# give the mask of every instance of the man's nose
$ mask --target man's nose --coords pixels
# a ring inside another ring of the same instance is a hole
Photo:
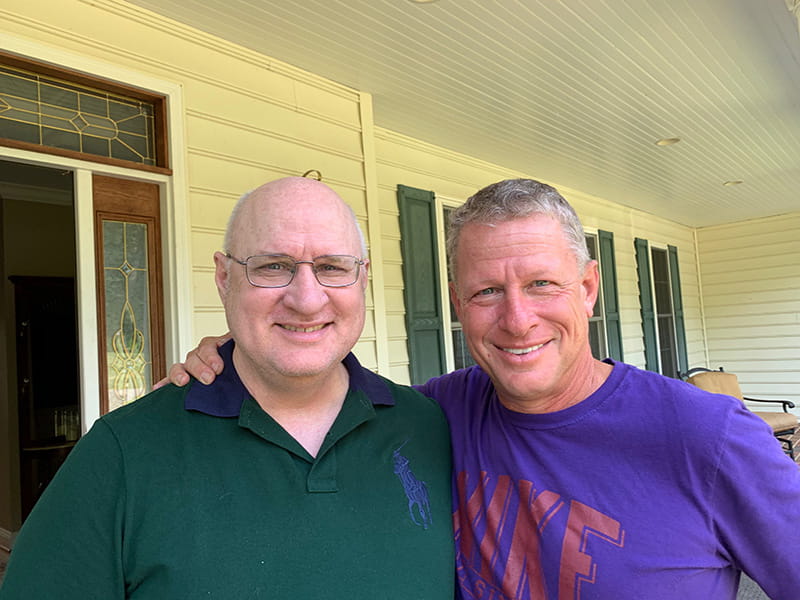
[[[501,308],[501,313],[498,320],[500,327],[509,333],[517,337],[525,335],[531,328],[537,324],[538,318],[535,308],[535,304],[530,298],[526,298],[523,293],[511,290],[506,292]]]
[[[298,312],[307,313],[312,313],[320,309],[328,300],[327,289],[319,283],[313,270],[313,265],[309,262],[297,262],[296,269],[293,279],[286,288],[286,293],[284,297],[284,303],[289,307]]]

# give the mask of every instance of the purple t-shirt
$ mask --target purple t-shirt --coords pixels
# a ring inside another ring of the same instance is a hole
[[[800,535],[800,470],[784,453],[769,427],[734,398],[706,393],[692,385],[614,362],[612,373],[600,389],[578,405],[549,414],[523,414],[510,411],[499,402],[489,377],[477,366],[436,378],[417,388],[440,403],[450,423],[454,463],[454,516],[460,596],[465,599],[574,600],[734,600],[741,569],[750,574],[774,600],[796,600],[800,593]]]

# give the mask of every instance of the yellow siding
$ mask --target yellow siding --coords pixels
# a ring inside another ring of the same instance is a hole
[[[800,406],[800,258],[800,213],[722,226],[699,229],[697,234],[710,363],[712,367],[721,366],[738,375],[745,395],[756,397],[790,399]]]

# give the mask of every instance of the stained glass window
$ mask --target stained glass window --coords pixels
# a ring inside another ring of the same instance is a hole
[[[138,163],[144,165],[157,165],[155,121],[155,103],[41,75],[9,65],[0,65],[0,138]]]
[[[104,268],[108,393],[108,409],[112,410],[135,399],[150,390],[152,383],[152,359],[150,345],[150,313],[148,283],[147,228],[146,224],[105,220],[103,224],[103,257]]]

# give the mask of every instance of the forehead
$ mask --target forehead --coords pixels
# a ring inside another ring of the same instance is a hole
[[[240,219],[236,245],[245,246],[248,252],[270,252],[297,255],[310,253],[315,255],[334,253],[360,254],[360,240],[350,212],[342,202],[329,198],[301,197],[268,197],[254,201]]]
[[[507,264],[515,267],[561,269],[577,265],[575,254],[571,248],[561,225],[556,219],[546,215],[534,215],[491,224],[473,223],[465,225],[461,232],[457,249],[457,263],[458,278],[462,279],[494,273],[498,274]]]
[[[540,214],[493,223],[469,223],[462,228],[457,249],[459,255],[490,257],[551,251],[556,253],[571,252],[568,240],[560,223],[553,217]]]

